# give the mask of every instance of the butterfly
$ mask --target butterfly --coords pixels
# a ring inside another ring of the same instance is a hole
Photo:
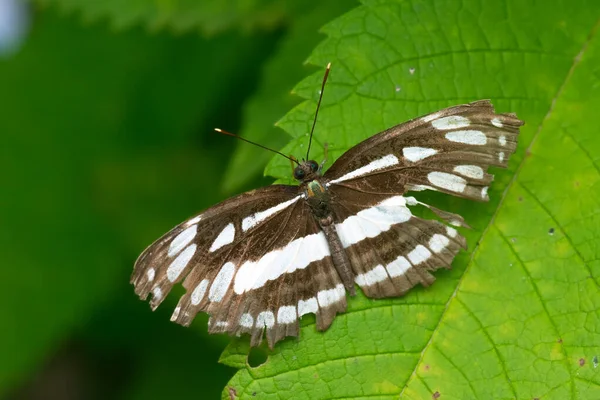
[[[131,280],[139,297],[144,300],[151,294],[150,307],[156,309],[175,285],[181,282],[185,290],[171,316],[171,320],[188,327],[200,310],[210,314],[208,332],[235,335],[250,334],[252,346],[260,345],[265,336],[270,347],[287,336],[299,336],[299,318],[307,314],[316,314],[316,328],[323,331],[331,325],[336,315],[347,310],[346,294],[355,295],[357,285],[370,298],[399,297],[418,284],[429,287],[435,279],[431,272],[443,267],[450,268],[452,260],[461,248],[466,248],[466,241],[453,226],[467,226],[462,217],[421,202],[406,193],[431,190],[477,201],[489,201],[487,190],[494,177],[486,171],[490,166],[505,167],[516,146],[521,122],[514,113],[497,114],[488,99],[447,108],[409,121],[380,132],[348,150],[327,169],[307,156],[305,162],[290,158],[296,165],[292,172],[299,185],[271,185],[230,198],[181,223],[146,249],[136,261]],[[442,221],[423,219],[412,214],[411,207],[426,206]],[[320,104],[329,70],[328,65],[321,90]]]

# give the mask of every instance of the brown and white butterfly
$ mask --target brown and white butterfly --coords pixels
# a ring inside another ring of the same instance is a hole
[[[448,108],[398,125],[371,137],[347,151],[323,175],[318,163],[312,160],[299,163],[293,172],[299,186],[274,185],[248,192],[227,200],[180,224],[146,249],[137,260],[131,280],[138,295],[144,300],[152,292],[151,307],[155,310],[176,283],[182,282],[186,292],[180,299],[170,319],[185,326],[189,325],[198,312],[203,311],[211,316],[208,329],[210,333],[251,334],[251,345],[260,344],[265,333],[270,347],[286,336],[298,336],[299,318],[310,313],[316,314],[317,328],[326,331],[337,314],[346,310],[346,292],[355,295],[355,283],[370,298],[401,296],[418,283],[429,286],[435,279],[430,272],[442,267],[449,268],[456,253],[466,245],[465,239],[453,228],[438,221],[423,219],[412,215],[410,207],[418,204],[428,207],[447,223],[456,226],[466,226],[462,217],[429,206],[405,194],[410,191],[433,190],[473,200],[488,201],[487,189],[494,177],[486,172],[489,166],[506,167],[509,158],[516,148],[521,121],[513,114],[496,114],[488,99]]]

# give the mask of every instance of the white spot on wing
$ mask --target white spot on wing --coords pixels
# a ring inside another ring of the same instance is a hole
[[[390,277],[396,277],[404,274],[412,266],[405,257],[399,256],[397,259],[386,265],[386,269]]]
[[[506,136],[502,135],[499,138],[499,144],[502,146],[506,146],[507,143]]]
[[[449,116],[437,119],[432,121],[431,123],[433,127],[439,130],[446,130],[457,129],[469,126],[470,124],[470,120],[464,116],[452,115],[454,116]]]
[[[186,226],[190,226],[199,223],[201,219],[201,215],[192,219],[187,222],[186,221]]]
[[[295,306],[291,305],[289,306],[281,306],[278,311],[277,316],[277,322],[281,324],[288,324],[293,323],[297,319]]]
[[[472,145],[485,145],[487,142],[487,138],[485,134],[481,131],[475,130],[463,130],[459,131],[455,131],[446,133],[445,137],[449,140],[455,142],[467,144]]]
[[[441,114],[438,112],[422,117],[422,121],[427,122],[429,122],[438,118]]]
[[[161,299],[162,297],[162,291],[160,287],[155,287],[153,290],[153,299],[157,301]]]
[[[309,313],[316,313],[318,310],[318,306],[317,301],[315,297],[313,297],[306,300],[299,300],[298,303],[298,313],[299,317]]]
[[[486,198],[487,197],[488,187],[483,187],[481,191],[481,196],[482,198]]]
[[[498,157],[499,161],[502,162],[503,162],[505,157],[505,153],[503,152],[499,152]]]
[[[344,248],[346,248],[367,238],[376,237],[381,233],[390,229],[392,225],[408,221],[412,215],[410,211],[406,206],[406,200],[401,196],[395,196],[385,200],[373,207],[360,211],[356,215],[348,217],[342,222],[336,225],[336,230]]]
[[[229,223],[220,233],[212,244],[208,252],[213,252],[226,245],[232,243],[235,237],[235,228],[233,223]]]
[[[451,227],[446,226],[446,231],[447,235],[453,238],[457,236],[457,230]]]
[[[417,265],[428,260],[431,256],[432,255],[430,251],[425,247],[422,245],[418,245],[410,252],[409,252],[407,256],[410,261],[413,265]]]
[[[454,168],[453,171],[458,173],[464,176],[477,179],[482,179],[484,175],[484,172],[482,168],[478,166],[474,165],[459,165]]]
[[[434,185],[448,190],[460,193],[464,191],[467,181],[463,178],[449,173],[441,172],[434,171],[429,173],[427,177],[430,182]]]
[[[171,257],[177,254],[191,242],[194,238],[197,232],[197,224],[189,227],[177,235],[173,240],[170,245],[168,252],[168,256]]]
[[[345,296],[345,292],[343,284],[338,284],[335,288],[324,290],[319,291],[317,295],[318,302],[320,307],[327,307],[337,302]]]
[[[408,160],[412,162],[416,162],[436,154],[438,152],[436,149],[420,147],[405,147],[402,151],[404,157]]]
[[[235,265],[231,262],[227,262],[221,269],[215,278],[210,288],[209,293],[209,300],[213,302],[218,302],[222,300],[226,293],[230,285],[232,280],[235,273]]]
[[[254,323],[254,321],[252,315],[248,313],[244,313],[240,318],[239,323],[242,327],[247,328],[252,328]]]
[[[193,305],[197,305],[200,303],[204,296],[209,283],[208,279],[203,279],[196,287],[192,293],[191,298],[191,304]]]
[[[226,321],[217,321],[215,324],[216,327],[226,327],[230,324]]]
[[[170,319],[170,321],[176,321],[179,315],[181,308],[180,306],[177,306],[174,311]]]
[[[270,311],[264,311],[260,313],[259,313],[256,320],[256,326],[257,328],[261,328],[265,325],[268,329],[273,327],[275,323],[275,319],[274,314]]]
[[[381,265],[377,265],[376,267],[369,271],[365,273],[356,276],[355,281],[359,286],[370,286],[377,283],[388,279],[388,275],[385,268]]]
[[[429,246],[434,253],[440,253],[443,249],[447,247],[449,243],[449,239],[443,235],[439,234],[434,234],[429,241]]]
[[[235,293],[240,294],[250,290],[262,287],[267,281],[276,279],[285,273],[291,273],[298,269],[304,269],[311,263],[323,259],[330,254],[328,243],[323,232],[317,233],[298,238],[290,242],[282,248],[267,253],[258,260],[254,261],[246,261],[240,267],[235,277],[234,289]]]
[[[340,177],[329,182],[328,184],[331,184],[344,181],[365,175],[375,171],[399,164],[398,158],[394,154],[390,154],[378,159],[373,161],[368,164],[363,166]]]
[[[155,269],[153,268],[149,268],[147,271],[147,280],[148,282],[152,282],[154,280],[155,276]]]
[[[276,214],[289,206],[293,204],[300,199],[303,195],[299,195],[292,199],[262,211],[257,212],[243,219],[242,224],[242,229],[244,232],[260,223],[271,216]]]
[[[174,282],[178,278],[182,271],[187,265],[193,256],[196,250],[196,244],[191,244],[180,253],[173,261],[169,266],[167,270],[167,277],[170,282]]]
[[[503,124],[499,118],[496,117],[491,120],[492,125],[497,126],[495,127],[502,128],[503,126]]]
[[[419,203],[414,197],[410,196],[406,197],[405,198],[406,204],[410,206],[415,206],[419,204]]]
[[[430,186],[424,185],[407,185],[406,188],[410,191],[417,191],[432,190],[436,191],[438,190]]]

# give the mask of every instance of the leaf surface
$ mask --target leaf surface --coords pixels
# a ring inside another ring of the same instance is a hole
[[[242,65],[241,60],[254,65],[272,48],[272,37],[263,35],[251,39],[232,34],[209,40],[190,35],[174,38],[167,35],[147,36],[138,29],[119,35],[111,34],[103,24],[85,28],[71,17],[60,18],[53,9],[35,14],[36,24],[22,50],[11,58],[0,61],[0,97],[2,145],[0,149],[0,168],[3,172],[0,200],[0,246],[2,250],[2,289],[0,293],[0,396],[28,371],[33,371],[80,327],[128,281],[135,255],[159,235],[194,212],[219,200],[217,191],[207,191],[204,187],[218,187],[221,168],[210,167],[222,163],[229,147],[221,140],[213,142],[207,139],[217,137],[206,127],[209,116],[226,102],[234,111],[237,107],[228,99],[234,91],[241,99],[250,91],[244,82],[252,82],[257,69]],[[191,176],[201,173],[205,186],[190,184]],[[127,288],[128,299],[134,296],[132,288]],[[215,63],[204,62],[209,55]]]
[[[158,30],[166,28],[179,33],[195,30],[210,35],[222,32],[229,29],[247,30],[257,28],[271,28],[281,24],[288,15],[293,13],[293,9],[301,3],[294,0],[287,1],[261,0],[234,0],[230,1],[208,0],[199,1],[195,0],[103,0],[99,1],[77,0],[35,0],[38,4],[49,5],[56,5],[67,11],[75,11],[81,14],[84,19],[89,20],[108,19],[115,29],[123,29],[138,25],[144,26],[151,30]]]
[[[456,257],[451,271],[436,272],[437,282],[427,289],[417,288],[401,299],[370,300],[360,296],[350,300],[347,314],[339,315],[326,333],[315,332],[314,321],[305,321],[300,338],[283,341],[262,366],[241,368],[223,391],[224,400],[234,390],[239,398],[283,399],[287,398],[452,399],[587,399],[600,398],[600,369],[596,368],[600,344],[600,244],[600,137],[593,117],[600,105],[600,40],[597,35],[600,4],[591,1],[534,3],[530,2],[469,0],[460,2],[371,0],[324,27],[329,38],[318,46],[309,60],[318,66],[333,65],[316,133],[318,147],[310,157],[318,160],[323,156],[318,145],[329,142],[333,160],[353,145],[378,132],[403,121],[454,104],[490,97],[498,112],[516,112],[526,123],[508,171],[496,170],[488,204],[478,204],[442,195],[416,193],[418,199],[464,216],[474,229],[464,232],[471,250]],[[321,71],[301,82],[295,90],[307,100],[288,113],[280,124],[294,139],[283,151],[302,156],[322,77]],[[273,158],[266,172],[284,181],[289,180],[289,164],[280,158]],[[233,346],[222,356],[239,366],[240,355]]]
[[[276,52],[263,68],[261,80],[258,90],[244,107],[243,125],[239,135],[262,145],[278,150],[289,141],[290,137],[282,130],[275,126],[275,122],[287,110],[300,102],[291,92],[297,81],[306,75],[309,68],[304,63],[311,50],[324,36],[317,31],[324,23],[352,8],[357,4],[347,1],[318,2],[308,1],[306,6],[309,10],[298,15],[291,23],[286,35],[282,39]],[[272,157],[272,153],[268,152],[263,149],[239,142],[224,178],[223,187],[226,192],[232,192],[247,184],[249,179],[261,173],[267,161]],[[314,71],[314,65],[309,70]]]

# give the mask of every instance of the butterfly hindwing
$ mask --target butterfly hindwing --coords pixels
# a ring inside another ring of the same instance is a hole
[[[418,283],[428,287],[435,279],[429,272],[442,267],[449,268],[454,257],[461,248],[466,248],[466,241],[455,229],[434,220],[426,220],[412,215],[411,208],[420,204],[413,198],[374,192],[364,193],[348,187],[340,186],[332,189],[332,193],[338,200],[332,204],[332,210],[338,219],[336,230],[348,255],[355,277],[355,281],[367,296],[376,298],[401,296]],[[448,213],[451,220],[458,220],[458,216]]]

